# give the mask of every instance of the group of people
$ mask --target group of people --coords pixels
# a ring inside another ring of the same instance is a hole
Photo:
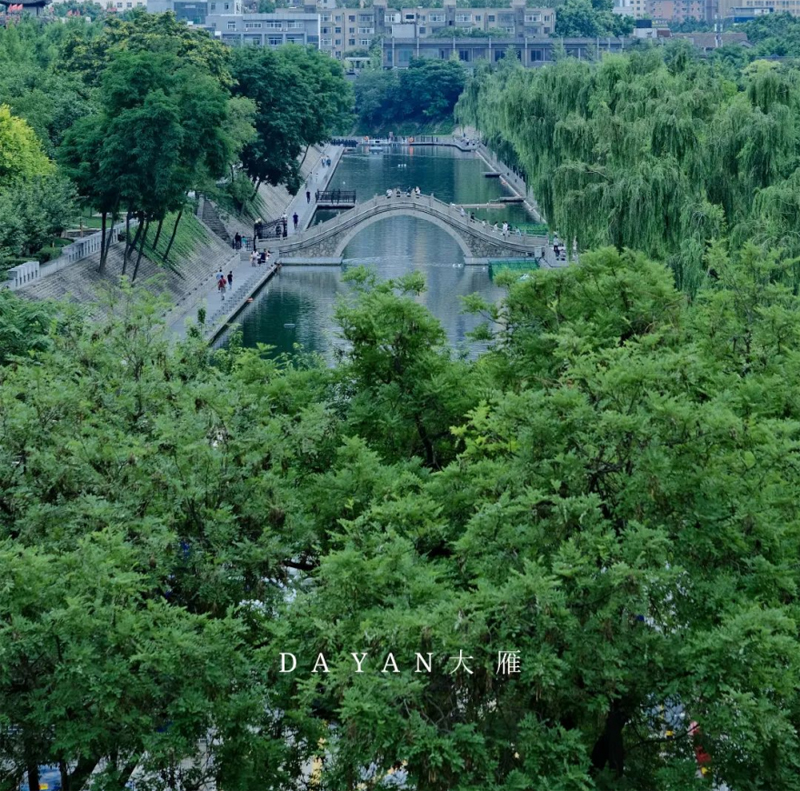
[[[250,256],[251,266],[254,267],[262,265],[260,264],[265,264],[269,262],[271,254],[271,250],[263,250],[259,252],[257,250],[253,250]]]
[[[418,186],[413,189],[409,187],[405,189],[405,193],[406,197],[410,197],[414,194],[414,197],[419,198],[421,194],[420,188]],[[401,197],[403,193],[401,189],[397,187],[394,193],[396,197]],[[389,200],[392,196],[393,192],[391,188],[386,190],[386,196]]]
[[[231,269],[226,276],[220,267],[216,274],[216,279],[218,291],[224,301],[225,290],[232,289],[233,281],[233,273]]]
[[[503,222],[501,227],[496,221],[491,227],[491,230],[495,233],[500,233],[504,238],[513,234],[519,237],[523,236],[520,228],[514,228],[507,222]],[[477,222],[473,212],[470,212],[469,217],[469,222]],[[482,228],[486,229],[489,226],[485,218],[481,222]],[[459,214],[466,219],[466,212],[462,206]]]
[[[245,249],[247,246],[247,241],[246,237],[244,237],[237,231],[233,239],[232,243],[232,247],[237,250],[241,250],[244,245]]]

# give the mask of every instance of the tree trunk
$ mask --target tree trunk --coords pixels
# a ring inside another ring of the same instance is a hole
[[[157,245],[160,238],[164,220],[164,217],[161,217],[158,222],[158,224],[155,238],[153,243],[152,248],[155,252],[157,249]]]
[[[136,278],[143,253],[143,249],[145,244],[149,227],[150,221],[146,220],[144,223],[144,228],[141,237],[138,254],[131,280],[131,282],[134,282]]]
[[[104,270],[106,260],[105,256],[106,252],[106,225],[107,213],[104,209],[102,213],[101,228],[101,238],[100,261],[98,270],[101,274]]]
[[[61,779],[61,791],[70,791],[70,777],[67,765],[63,759],[59,759],[58,763]]]
[[[167,261],[175,238],[179,223],[182,217],[183,207],[182,207],[177,215],[173,229],[167,248],[165,252],[164,257],[165,262]]]
[[[29,759],[27,763],[28,786],[30,791],[39,791],[40,783],[38,764],[34,761]]]
[[[599,772],[607,765],[619,777],[623,775],[625,756],[622,732],[628,718],[622,709],[620,701],[614,700],[611,704],[606,720],[604,730],[594,745],[591,755],[592,772]]]
[[[125,242],[124,259],[127,259],[129,252],[131,240],[130,239],[130,218],[131,214],[129,210],[126,213],[125,238]]]
[[[142,218],[140,217],[135,236],[132,242],[127,248],[124,258],[122,273],[124,276],[131,252],[136,249],[136,246],[140,237],[142,229],[144,223]]]

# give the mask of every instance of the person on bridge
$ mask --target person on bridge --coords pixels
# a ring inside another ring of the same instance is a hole
[[[258,252],[254,249],[250,256],[251,262],[251,266],[254,267],[257,265],[258,257]]]
[[[415,195],[418,199],[420,197],[421,191],[420,193],[420,188],[417,186],[415,189]]]
[[[306,193],[307,203],[310,204],[311,196],[311,192],[307,190]]]
[[[293,222],[295,233],[297,230],[299,221],[299,217],[296,211],[293,215]]]
[[[392,193],[391,189],[387,189],[386,191],[386,195],[387,199],[390,199],[392,197]]]
[[[229,288],[232,288],[233,279],[233,275],[232,270],[229,270],[227,277],[228,284]]]
[[[466,213],[464,208],[463,205],[460,209],[460,215],[463,219],[466,215]]]

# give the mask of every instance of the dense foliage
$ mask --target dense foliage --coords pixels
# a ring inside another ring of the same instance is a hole
[[[699,787],[695,746],[708,753],[713,780],[741,791],[797,788],[800,647],[797,642],[798,466],[800,305],[787,266],[749,246],[731,259],[718,247],[712,253],[717,277],[688,305],[663,265],[610,249],[584,255],[579,266],[513,279],[503,305],[474,305],[499,323],[495,349],[472,363],[453,358],[438,322],[415,300],[423,284],[417,274],[384,284],[356,271],[353,296],[336,309],[346,351],[335,369],[310,359],[272,360],[260,348],[212,353],[196,338],[173,346],[153,322],[153,306],[124,300],[110,325],[82,326],[73,316],[48,330],[27,314],[19,318],[42,342],[0,369],[0,486],[0,767],[14,775],[43,763],[59,764],[72,786],[192,789],[212,780],[221,789],[288,788],[315,756],[323,757],[320,788],[381,787],[388,771],[402,765],[410,788],[431,789],[675,790]],[[497,672],[500,650],[520,651],[520,674]],[[432,654],[432,673],[415,673],[415,653]],[[296,672],[280,673],[280,652],[297,656]],[[369,654],[357,674],[351,652]],[[460,650],[470,671],[452,671]],[[322,651],[330,672],[312,670]]]
[[[681,41],[676,47],[605,58],[599,63],[582,63],[569,59],[542,70],[503,69],[478,74],[465,92],[459,108],[462,119],[475,122],[491,139],[500,139],[512,147],[552,228],[584,249],[607,243],[637,249],[671,264],[680,287],[693,293],[706,275],[704,253],[713,240],[729,240],[737,248],[750,239],[789,258],[800,254],[797,235],[796,193],[800,162],[800,84],[796,70],[776,63],[756,62],[735,78],[729,70],[698,58],[687,43]]]
[[[241,210],[262,179],[297,190],[299,159],[306,148],[349,126],[352,98],[340,66],[318,52],[297,47],[236,53],[203,31],[176,20],[174,14],[148,14],[140,10],[120,18],[107,17],[90,24],[84,18],[57,25],[28,20],[0,32],[0,263],[9,265],[33,254],[45,261],[56,238],[77,214],[73,198],[76,193],[87,208],[100,212],[102,230],[122,217],[139,218],[136,235],[128,234],[124,270],[139,245],[131,273],[135,278],[150,223],[156,229],[152,247],[157,247],[165,218],[174,212],[180,220],[189,191],[209,193]],[[37,172],[15,183],[12,195],[6,161],[16,169]],[[104,240],[99,267],[104,268],[110,242]],[[162,257],[169,264],[170,244]],[[38,151],[39,164],[30,159]]]
[[[245,47],[236,49],[232,54],[232,69],[236,94],[255,101],[257,109],[255,117],[255,137],[244,146],[241,157],[245,172],[256,186],[262,182],[275,185],[284,183],[292,194],[296,194],[300,186],[300,161],[309,146],[323,142],[334,132],[342,133],[348,130],[352,120],[352,91],[345,81],[342,65],[319,50],[289,46],[280,49]]]
[[[360,75],[355,85],[356,108],[359,128],[366,132],[411,122],[426,124],[451,119],[454,107],[465,85],[466,73],[462,64],[457,60],[438,60],[421,58],[411,60],[408,70],[367,70]]]
[[[609,0],[567,0],[557,8],[555,29],[552,35],[561,37],[629,36],[633,30],[634,21],[632,17],[616,14],[612,11],[613,3]]]

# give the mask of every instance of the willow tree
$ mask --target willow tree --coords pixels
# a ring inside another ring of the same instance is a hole
[[[526,172],[530,185],[552,228],[582,249],[607,243],[641,250],[671,265],[682,287],[694,294],[707,268],[703,259],[712,241],[729,237],[736,247],[753,238],[768,242],[759,214],[767,199],[757,200],[760,191],[778,189],[792,176],[800,154],[797,131],[800,120],[800,83],[792,70],[756,62],[741,73],[737,85],[716,64],[703,61],[681,44],[667,49],[608,56],[596,64],[563,59],[541,70],[481,70],[468,85],[459,107],[462,119],[477,124],[491,140],[510,144]]]

